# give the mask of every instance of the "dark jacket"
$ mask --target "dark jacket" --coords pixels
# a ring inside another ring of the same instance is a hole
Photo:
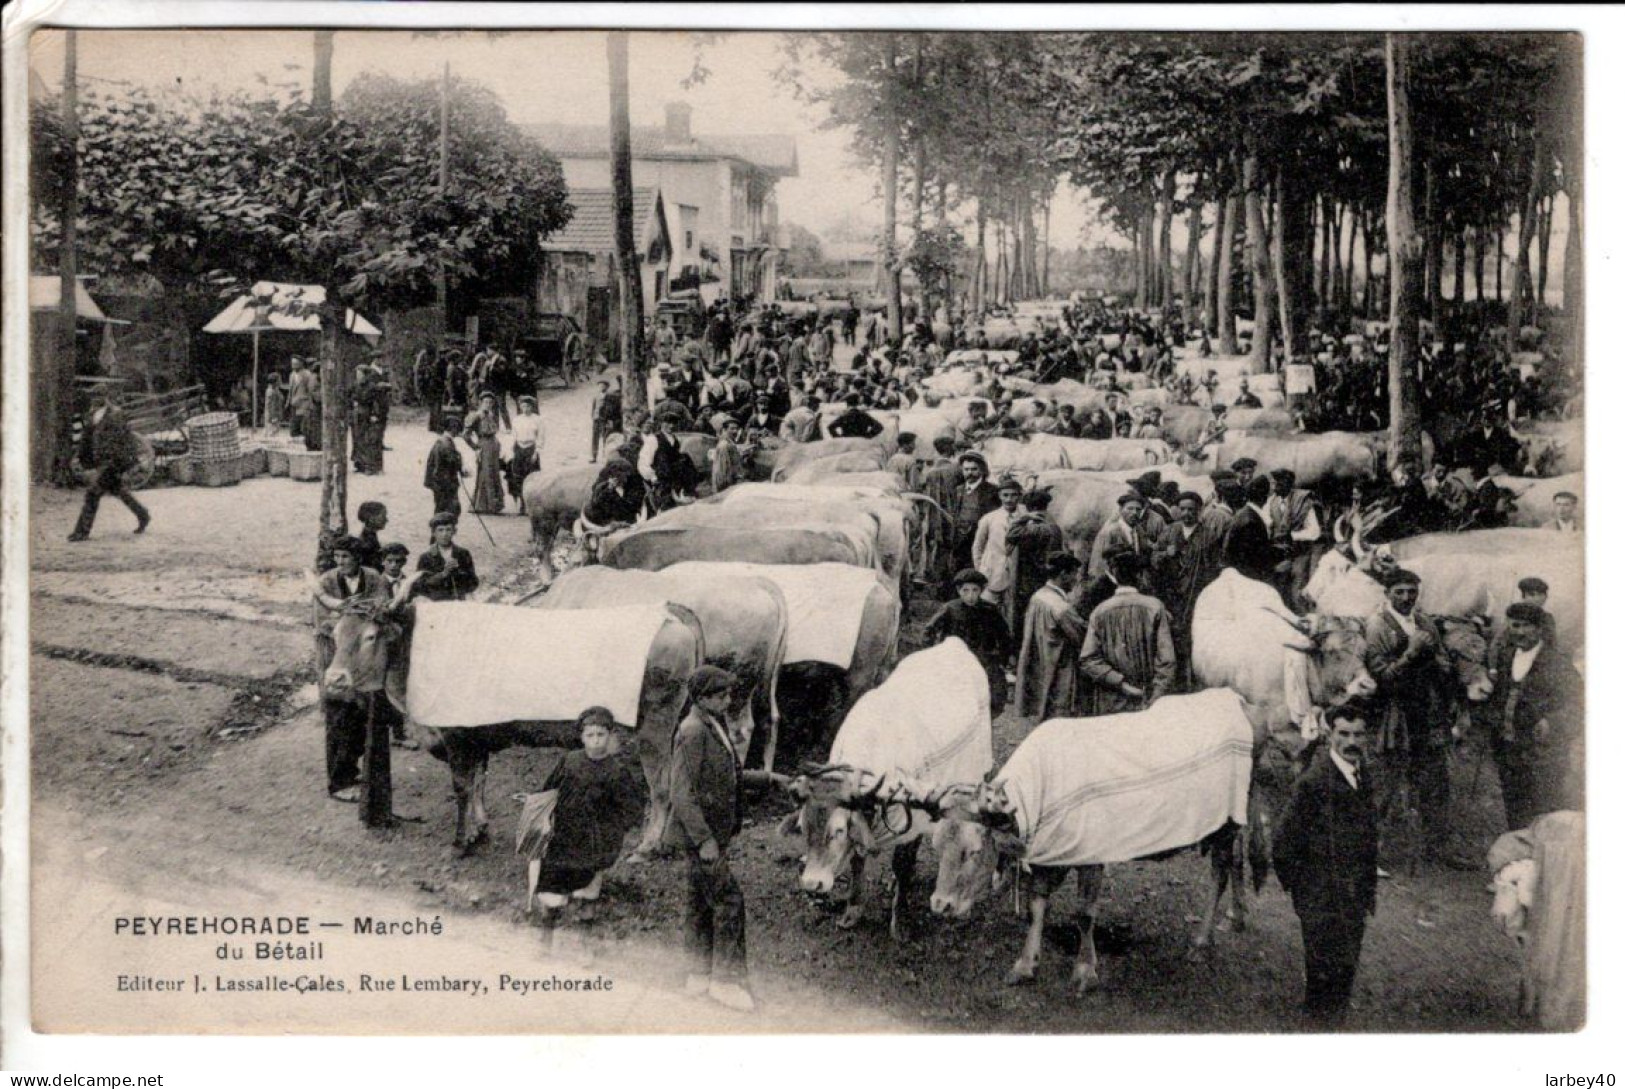
[[[1273,542],[1268,529],[1257,511],[1248,506],[1237,514],[1226,537],[1223,550],[1224,564],[1235,569],[1248,578],[1269,583],[1275,579],[1274,567],[1285,558],[1283,553]]]
[[[120,474],[135,466],[139,460],[138,445],[120,409],[110,405],[97,422],[91,416],[86,418],[78,452],[79,461],[86,468],[95,468]]]
[[[612,755],[596,762],[580,750],[566,753],[544,783],[542,790],[558,789],[560,793],[554,818],[554,832],[545,858],[549,865],[596,870],[606,869],[617,860],[625,834],[639,823],[644,807],[641,778],[634,775],[624,761]]]
[[[968,492],[962,486],[956,496],[957,504],[954,508],[956,536],[967,541],[974,538],[979,521],[983,516],[999,506],[997,488],[992,482],[985,479]]]
[[[1381,749],[1403,747],[1423,741],[1434,746],[1448,743],[1450,731],[1449,703],[1452,680],[1451,665],[1439,628],[1431,618],[1414,609],[1411,617],[1419,633],[1426,632],[1433,642],[1433,651],[1415,656],[1402,665],[1403,657],[1412,642],[1385,607],[1366,620],[1367,645],[1364,660],[1368,671],[1378,685],[1378,695],[1386,708],[1379,743]]]
[[[1486,711],[1497,735],[1510,736],[1513,745],[1530,748],[1536,744],[1535,731],[1541,719],[1547,720],[1550,729],[1544,744],[1551,745],[1578,736],[1581,724],[1581,678],[1569,659],[1549,644],[1544,644],[1521,684],[1512,680],[1512,665],[1516,650],[1509,641],[1502,641],[1493,662],[1494,688]]]
[[[828,435],[832,438],[874,438],[882,433],[883,425],[867,413],[857,408],[851,408],[844,412],[833,420],[826,429]]]
[[[696,850],[708,839],[715,840],[720,850],[725,848],[739,829],[741,809],[739,768],[732,753],[717,735],[717,727],[709,723],[696,706],[691,709],[679,725],[673,741],[670,774],[671,815],[665,835],[667,845]]]
[[[452,544],[452,551],[459,564],[455,571],[448,571],[439,550],[432,546],[419,556],[418,570],[424,573],[415,584],[414,596],[440,601],[461,600],[472,594],[480,584],[471,554],[460,546]]]
[[[1291,797],[1279,821],[1274,840],[1274,861],[1280,883],[1292,896],[1299,910],[1339,910],[1375,913],[1377,885],[1378,827],[1369,775],[1369,764],[1361,770],[1361,790],[1354,791],[1332,760],[1329,750],[1323,746],[1293,786]]]
[[[462,457],[453,440],[449,439],[442,435],[433,444],[426,460],[424,486],[431,489],[444,488],[457,489],[463,466]]]

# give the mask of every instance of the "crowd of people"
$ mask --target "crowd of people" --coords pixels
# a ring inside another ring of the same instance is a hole
[[[916,576],[947,599],[923,626],[927,642],[959,637],[984,666],[995,716],[1009,708],[1034,720],[1140,711],[1164,695],[1193,689],[1192,628],[1197,597],[1227,569],[1275,587],[1293,610],[1305,610],[1304,587],[1335,531],[1382,508],[1382,532],[1395,539],[1436,528],[1495,525],[1493,510],[1465,524],[1444,483],[1458,467],[1477,483],[1517,457],[1500,399],[1485,396],[1472,425],[1426,478],[1411,462],[1342,496],[1300,487],[1289,469],[1262,474],[1248,457],[1214,471],[1211,499],[1148,470],[1130,482],[1082,559],[1067,548],[1047,489],[993,476],[977,445],[988,437],[1036,431],[1091,437],[1155,434],[1161,420],[1117,397],[1083,418],[1059,405],[1017,422],[1001,378],[1077,375],[1112,394],[1112,380],[1137,368],[1212,403],[1212,384],[1171,373],[1165,354],[1186,336],[1177,320],[1095,311],[1024,337],[1012,364],[982,368],[986,408],[921,450],[915,435],[901,433],[887,467],[930,499]],[[880,434],[876,411],[929,403],[925,382],[954,350],[980,351],[960,326],[942,340],[920,322],[901,340],[859,347],[847,369],[833,366],[840,314],[806,321],[760,314],[742,321],[722,306],[680,338],[667,329],[645,405],[628,405],[617,380],[599,380],[592,404],[591,460],[604,462],[581,517],[587,531],[609,531],[739,482],[757,446]],[[1399,566],[1384,573],[1386,605],[1368,621],[1366,664],[1377,692],[1329,710],[1277,832],[1281,876],[1304,925],[1307,1012],[1321,1023],[1335,1023],[1346,1010],[1366,918],[1375,908],[1380,838],[1403,781],[1421,812],[1431,859],[1448,868],[1469,865],[1454,849],[1448,762],[1457,727],[1449,712],[1452,664],[1437,622],[1417,609],[1420,578]],[[430,401],[437,436],[423,480],[435,499],[431,542],[409,577],[410,549],[377,539],[388,518],[380,503],[363,504],[361,536],[338,541],[316,597],[318,661],[331,656],[331,622],[356,600],[464,599],[480,585],[471,556],[454,541],[466,469],[459,442],[474,454],[473,511],[494,514],[541,463],[545,440],[532,394],[519,392],[511,418],[488,357]],[[674,751],[672,838],[689,856],[690,989],[742,1010],[753,1005],[745,982],[743,900],[727,866],[727,842],[737,829],[741,762],[721,718],[732,678],[702,669]],[[1525,579],[1491,659],[1494,690],[1484,714],[1510,829],[1574,805],[1571,751],[1580,731],[1579,678],[1559,644],[1539,579]],[[598,708],[581,717],[582,748],[546,784],[559,792],[552,844],[537,885],[549,921],[572,899],[592,899],[636,810],[634,783],[604,762],[625,743]],[[328,791],[339,800],[355,799],[365,728],[344,705],[329,704]],[[1315,420],[1345,387],[1335,378],[1319,381],[1302,418]],[[709,475],[684,450],[685,434],[712,436]],[[1578,532],[1577,498],[1570,496],[1554,531]],[[1224,404],[1217,404],[1211,438],[1223,433]]]

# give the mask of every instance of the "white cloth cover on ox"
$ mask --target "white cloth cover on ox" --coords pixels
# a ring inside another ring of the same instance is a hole
[[[594,704],[609,709],[617,723],[635,728],[649,651],[664,624],[678,622],[666,608],[659,605],[548,611],[496,604],[419,601],[416,614],[407,687],[407,712],[414,721],[435,728],[471,727],[517,721],[569,721]]]
[[[878,775],[905,776],[911,788],[925,790],[954,783],[979,782],[993,766],[990,695],[985,671],[962,641],[951,637],[941,644],[905,657],[882,685],[864,694],[847,715],[832,746],[830,760]]]
[[[810,661],[826,663],[845,670],[851,667],[866,608],[875,592],[891,603],[893,612],[892,639],[897,629],[897,599],[878,570],[837,563],[786,565],[737,563],[717,564],[692,561],[673,565],[669,571],[682,572],[692,569],[725,569],[746,577],[760,577],[772,581],[784,593],[789,617],[785,664]]]
[[[1146,711],[1084,719],[1056,719],[1045,722],[1023,741],[999,775],[1015,813],[1029,865],[1061,867],[1124,862],[1196,843],[1228,822],[1246,823],[1253,731],[1238,695],[1226,689],[1213,689],[1190,695],[1164,697]]]

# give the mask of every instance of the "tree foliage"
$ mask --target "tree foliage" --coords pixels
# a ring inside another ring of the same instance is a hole
[[[236,285],[257,279],[339,284],[347,298],[380,306],[418,302],[432,296],[435,271],[443,266],[451,283],[503,278],[528,271],[538,237],[565,225],[572,211],[558,161],[510,123],[492,93],[478,84],[453,80],[450,97],[450,189],[438,194],[439,86],[369,74],[358,77],[328,117],[296,95],[258,98],[239,93],[198,101],[129,87],[112,96],[87,93],[81,102],[79,243],[82,268],[106,274],[149,273],[167,286]],[[49,103],[35,103],[32,130],[35,157],[33,213],[36,261],[46,261],[58,243],[50,192],[64,148]]]

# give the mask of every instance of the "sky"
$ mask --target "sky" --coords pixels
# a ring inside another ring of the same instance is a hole
[[[692,105],[695,134],[784,133],[796,137],[801,176],[779,182],[779,216],[821,234],[853,211],[878,227],[882,219],[876,175],[849,156],[847,132],[822,128],[823,109],[801,102],[773,77],[782,60],[779,33],[736,33],[702,46],[709,78],[691,89],[680,84],[693,71],[697,41],[689,32],[633,32],[629,48],[632,122],[636,125],[661,125],[666,102],[683,101]],[[608,123],[608,64],[602,31],[516,31],[495,36],[480,31],[422,38],[405,31],[338,32],[333,63],[336,95],[363,71],[383,71],[400,78],[433,78],[449,60],[455,75],[484,83],[500,97],[514,122]],[[195,91],[247,89],[285,82],[310,86],[313,46],[310,31],[80,31],[79,74],[83,85],[105,91],[124,84],[172,85]],[[1084,200],[1064,189],[1052,213],[1051,242],[1062,248],[1088,234],[1090,242],[1104,234]],[[41,31],[30,44],[34,69],[53,90],[61,83],[63,40],[58,32]],[[809,66],[810,79],[834,82],[834,71]]]

